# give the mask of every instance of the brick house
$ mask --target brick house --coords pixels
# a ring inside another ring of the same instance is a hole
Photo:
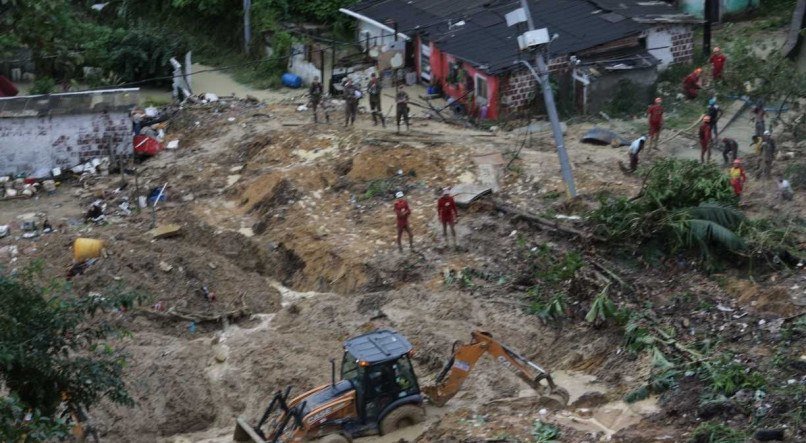
[[[523,31],[506,25],[504,15],[520,6],[516,0],[493,2],[487,0],[365,0],[341,12],[357,19],[357,40],[362,46],[383,48],[395,41],[406,41],[406,67],[416,72],[420,81],[439,85],[445,95],[462,101],[472,113],[494,119],[520,112],[533,103],[541,104],[536,82],[521,60],[525,55],[519,51],[516,38]],[[656,81],[658,70],[675,63],[691,61],[693,52],[693,27],[698,21],[666,3],[635,0],[531,0],[530,6],[536,28],[545,28],[555,37],[549,47],[549,68],[560,87],[559,96],[567,99],[578,113],[596,112],[607,102],[615,84],[624,79],[647,87]]]
[[[0,175],[30,174],[42,170],[48,171],[56,167],[68,169],[97,157],[115,157],[132,155],[133,147],[132,142],[133,136],[130,112],[137,102],[139,88],[120,89],[0,98]]]

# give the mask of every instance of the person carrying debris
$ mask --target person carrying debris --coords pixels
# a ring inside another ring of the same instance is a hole
[[[396,97],[396,115],[397,131],[399,134],[400,130],[401,118],[405,120],[407,130],[409,130],[409,110],[408,106],[409,96],[403,89],[404,86],[402,84],[398,86],[398,91]]]
[[[732,163],[736,159],[738,158],[738,143],[734,139],[730,138],[723,138],[721,142],[724,165],[726,166]]]
[[[346,79],[343,90],[345,103],[345,126],[354,125],[358,107],[358,103],[361,93],[350,78]]]
[[[372,72],[367,88],[367,90],[373,121],[373,125],[377,126],[379,118],[383,127],[385,127],[385,119],[381,105],[381,93],[382,87],[376,73]]]
[[[659,141],[659,137],[663,123],[663,116],[664,110],[661,104],[663,100],[659,97],[655,98],[654,103],[648,107],[647,113],[649,126],[648,136],[649,136],[650,145],[656,149]]]
[[[701,163],[704,163],[706,160],[706,153],[707,155],[707,160],[710,161],[711,153],[710,147],[712,139],[712,130],[710,124],[710,117],[708,116],[703,117],[703,122],[699,128],[699,140],[701,148]]]
[[[395,196],[397,199],[394,204],[394,210],[396,215],[397,231],[397,245],[400,252],[403,252],[401,241],[403,231],[407,232],[409,238],[410,250],[413,250],[413,236],[409,225],[408,218],[411,213],[411,211],[402,191],[398,191]]]
[[[317,109],[321,101],[323,93],[323,86],[318,76],[313,78],[314,79],[309,88],[309,93],[311,108],[313,112],[313,119],[316,124],[318,122]]]
[[[741,160],[737,158],[733,161],[733,165],[729,171],[729,177],[730,183],[733,189],[736,196],[740,198],[743,191],[743,186],[747,179],[745,171],[741,164]]]
[[[712,135],[715,140],[718,135],[718,128],[717,124],[719,119],[723,115],[723,111],[720,108],[715,97],[712,97],[709,101],[709,106],[706,114],[710,117],[710,124],[712,131]]]
[[[720,47],[714,47],[713,52],[709,59],[712,66],[712,76],[713,80],[721,80],[724,68],[726,61],[726,57],[721,51]]]
[[[760,166],[756,177],[759,178],[762,176],[769,177],[771,172],[774,159],[777,148],[775,142],[772,138],[769,130],[766,130],[762,138]]]
[[[637,168],[639,160],[639,154],[644,147],[646,142],[647,136],[642,136],[637,139],[633,141],[628,149],[629,158],[630,164],[630,172],[634,172]]]
[[[794,192],[789,181],[782,177],[779,180],[778,187],[780,195],[782,200],[787,201],[792,201],[794,194]]]
[[[765,121],[766,113],[763,102],[758,102],[753,109],[753,117],[751,118],[755,123],[755,135],[760,138],[762,137],[765,130]]]
[[[458,217],[458,213],[455,201],[450,192],[450,188],[445,187],[442,192],[442,196],[438,200],[437,205],[438,215],[443,227],[443,234],[447,246],[448,240],[447,228],[450,227],[451,234],[453,238],[454,247],[457,247],[457,242],[456,238],[455,225]]]
[[[697,97],[699,91],[702,87],[701,76],[702,68],[697,67],[692,73],[685,77],[683,81],[683,91],[685,95],[688,99],[693,99]]]

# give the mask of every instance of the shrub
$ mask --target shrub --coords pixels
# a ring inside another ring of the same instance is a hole
[[[33,85],[29,91],[29,94],[33,95],[42,94],[48,94],[53,93],[56,89],[56,83],[54,79],[50,77],[40,77],[34,81]]]

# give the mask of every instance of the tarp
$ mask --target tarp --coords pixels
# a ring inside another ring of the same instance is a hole
[[[581,141],[584,143],[599,145],[610,145],[625,146],[630,144],[629,141],[612,131],[607,129],[595,127],[586,132]]]
[[[4,76],[0,75],[0,97],[12,97],[17,95],[19,91],[15,86],[9,79]]]
[[[162,145],[157,139],[141,134],[133,137],[133,146],[135,154],[149,156],[153,156],[164,149]]]

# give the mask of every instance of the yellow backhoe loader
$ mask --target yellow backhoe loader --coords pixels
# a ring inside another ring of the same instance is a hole
[[[357,437],[388,433],[423,421],[425,417],[424,398],[441,407],[457,393],[479,358],[486,353],[512,371],[557,408],[566,407],[569,398],[567,391],[555,385],[549,373],[544,369],[495,339],[487,332],[473,330],[471,340],[468,344],[454,343],[450,359],[435,380],[435,385],[420,388],[410,360],[414,349],[405,337],[392,330],[377,330],[347,340],[344,344],[344,353],[341,364],[341,381],[336,381],[335,360],[331,360],[332,382],[290,398],[290,386],[283,391],[277,391],[257,424],[253,426],[241,417],[237,419],[234,440],[261,443],[317,441],[323,443],[346,443]]]

